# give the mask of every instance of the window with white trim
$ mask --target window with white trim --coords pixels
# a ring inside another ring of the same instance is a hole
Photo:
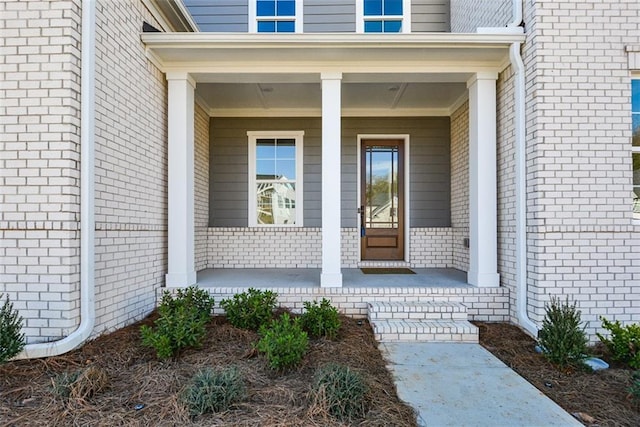
[[[250,32],[255,33],[289,33],[302,32],[302,0],[249,0],[249,18]]]
[[[258,226],[301,227],[303,222],[303,131],[251,131],[248,132],[249,154],[249,226]]]
[[[410,12],[411,4],[410,0],[364,0],[356,3],[356,11],[358,22],[358,32],[371,33],[397,33],[410,32]]]
[[[633,177],[633,218],[640,221],[640,78],[631,79],[632,105],[632,163]]]

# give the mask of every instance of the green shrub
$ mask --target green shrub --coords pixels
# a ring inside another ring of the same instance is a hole
[[[257,331],[262,326],[268,323],[273,317],[273,312],[276,307],[277,299],[277,293],[270,291],[262,291],[251,288],[246,292],[234,295],[232,299],[225,299],[221,301],[220,306],[225,310],[228,321],[235,327]]]
[[[302,359],[308,347],[308,334],[301,329],[299,318],[293,319],[285,312],[279,319],[274,319],[269,326],[263,325],[260,331],[262,336],[257,345],[257,349],[266,355],[268,361],[270,366],[275,369],[285,369],[297,365]]]
[[[243,399],[245,395],[245,388],[243,378],[237,369],[233,368],[229,368],[217,370],[209,368],[206,368],[196,373],[190,382],[180,394],[180,399],[186,406],[192,415],[200,415],[205,413],[218,412],[228,409],[233,403]]]
[[[154,328],[145,325],[141,327],[143,345],[155,348],[158,358],[165,359],[174,355],[182,349],[188,347],[199,347],[206,333],[205,325],[210,319],[211,311],[214,305],[214,299],[204,290],[193,287],[177,290],[176,298],[172,297],[170,291],[165,291],[158,309],[159,317],[154,324]]]
[[[63,399],[67,399],[70,397],[73,384],[74,384],[82,373],[79,369],[78,371],[68,372],[64,372],[57,375],[52,379],[52,392],[57,396]]]
[[[633,373],[632,378],[632,383],[628,390],[632,398],[636,400],[640,400],[640,371],[637,371]]]
[[[319,305],[317,301],[309,302],[304,302],[305,311],[300,318],[302,327],[306,331],[313,337],[325,337],[331,339],[335,338],[341,325],[338,312],[336,308],[332,306],[329,300],[323,298]]]
[[[335,364],[329,364],[317,370],[314,379],[312,394],[314,405],[322,408],[335,418],[342,421],[350,421],[364,417],[366,410],[366,399],[367,387],[362,375],[346,366]]]
[[[636,324],[632,324],[625,327],[622,327],[619,321],[611,322],[604,317],[600,317],[604,328],[611,332],[611,338],[607,339],[602,334],[597,333],[598,338],[606,345],[615,360],[621,361],[628,364],[631,368],[640,369],[640,325]]]
[[[12,358],[22,351],[25,345],[25,338],[23,333],[21,332],[23,319],[14,308],[7,295],[0,309],[0,364]],[[0,294],[0,299],[2,299],[3,294]]]
[[[558,298],[552,297],[549,304],[544,307],[546,312],[543,322],[542,328],[539,332],[538,341],[543,350],[543,353],[548,360],[562,368],[569,366],[579,367],[584,366],[583,362],[587,348],[587,338],[580,320],[581,313],[576,307],[576,303],[569,304],[568,297],[563,304]]]

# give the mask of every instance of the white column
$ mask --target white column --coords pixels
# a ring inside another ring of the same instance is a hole
[[[497,74],[490,72],[476,74],[467,84],[469,92],[469,199],[470,245],[470,263],[468,275],[468,283],[480,287],[494,287],[499,286],[500,280],[497,271],[497,187],[496,164],[496,86]]]
[[[321,77],[322,83],[322,264],[321,287],[342,287],[341,260],[341,77],[341,73],[322,73]]]
[[[166,276],[166,287],[181,287],[196,284],[196,277],[194,257],[194,105],[194,95],[195,81],[186,73],[167,73],[168,87],[168,272]]]

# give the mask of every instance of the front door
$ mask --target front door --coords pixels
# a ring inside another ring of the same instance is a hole
[[[386,140],[370,140],[362,140],[361,155],[361,206],[359,210],[361,221],[361,259],[366,260],[404,260],[404,173],[403,140],[390,139]]]

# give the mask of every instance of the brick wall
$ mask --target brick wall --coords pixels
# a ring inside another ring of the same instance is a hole
[[[80,124],[80,62],[81,20],[80,1],[20,1],[0,1],[0,27],[2,50],[0,57],[0,189],[0,293],[6,292],[23,318],[27,342],[50,341],[66,335],[74,329],[79,317],[77,300],[79,296],[79,228],[80,198],[79,194]]]
[[[196,103],[194,114],[195,125],[194,132],[194,157],[195,165],[194,169],[195,177],[194,189],[195,245],[195,267],[196,271],[206,268],[207,264],[207,239],[209,215],[209,125],[210,121],[208,116],[204,109]]]
[[[207,268],[321,268],[321,228],[263,228],[227,227],[213,227],[208,229]],[[448,268],[453,265],[453,251],[452,247],[453,233],[451,228],[446,227],[434,228],[410,228],[410,266],[416,268],[427,268],[431,267]],[[358,268],[360,261],[360,236],[357,228],[342,228],[342,268]]]
[[[451,32],[468,32],[472,33],[476,32],[478,27],[505,27],[512,19],[512,0],[450,0]]]
[[[631,200],[631,163],[630,74],[625,46],[640,44],[640,3],[635,1],[570,0],[541,0],[525,4],[527,40],[524,51],[527,84],[528,228],[530,246],[529,287],[533,319],[540,320],[544,314],[544,304],[551,295],[566,295],[577,301],[591,335],[601,326],[597,316],[604,315],[626,322],[640,322],[640,226],[632,221]]]
[[[166,108],[167,90],[164,75],[148,61],[139,35],[143,21],[159,26],[140,1],[123,0],[97,1],[96,8],[96,197],[96,269],[95,273],[96,297],[96,334],[108,329],[119,328],[149,313],[155,307],[155,290],[163,285],[167,266],[167,222],[166,189],[167,185]]]
[[[464,239],[469,237],[469,119],[469,107],[467,101],[454,112],[451,117],[451,214],[452,236],[452,267],[468,272],[469,266],[469,250],[464,244]]]

